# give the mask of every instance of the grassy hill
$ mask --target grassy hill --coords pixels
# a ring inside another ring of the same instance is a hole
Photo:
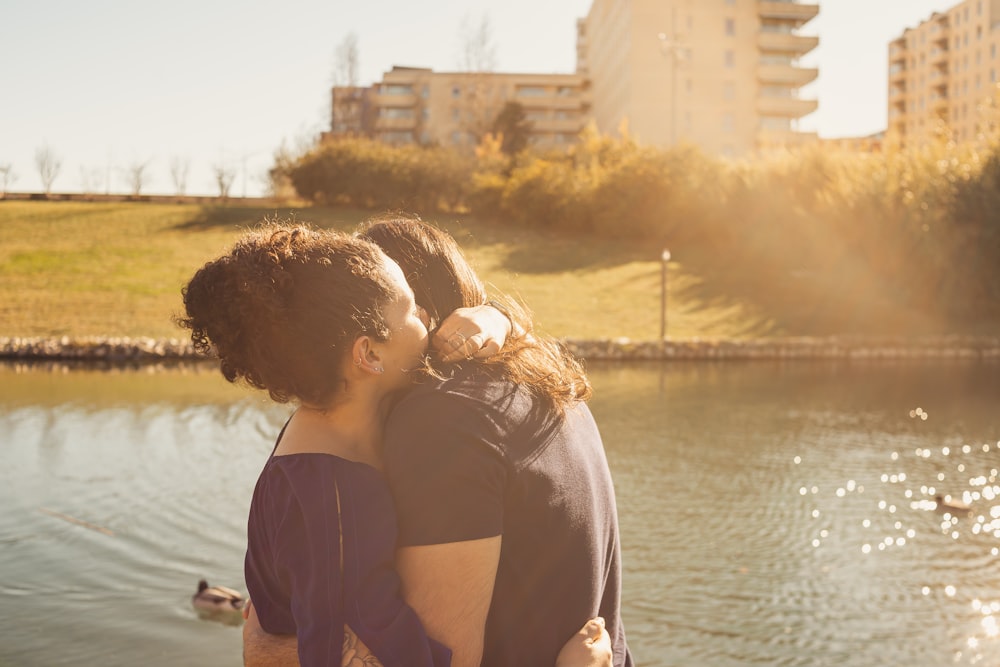
[[[366,211],[311,207],[268,209],[243,206],[209,207],[191,204],[5,201],[0,202],[0,336],[130,336],[181,337],[171,318],[181,309],[180,288],[201,264],[223,252],[242,231],[268,217],[294,218],[317,226],[349,230],[372,214]],[[623,239],[587,238],[481,221],[467,216],[442,215],[431,221],[455,235],[484,280],[496,289],[516,295],[530,305],[542,330],[562,337],[655,339],[660,335],[660,248]],[[804,291],[787,289],[790,283],[822,282],[824,276],[773,274],[764,266],[753,280],[728,271],[726,258],[707,256],[696,248],[674,247],[668,272],[668,336],[675,338],[708,337],[742,338],[783,335],[983,333],[979,331],[949,331],[947,326],[895,306],[890,298],[864,286],[846,292],[833,283]]]

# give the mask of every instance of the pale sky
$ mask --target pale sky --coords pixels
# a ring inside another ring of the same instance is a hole
[[[217,194],[211,166],[224,162],[239,171],[231,194],[259,194],[274,151],[284,142],[293,145],[325,128],[335,48],[350,31],[358,35],[362,84],[371,84],[395,64],[456,70],[463,19],[475,24],[486,14],[492,26],[498,71],[571,72],[575,69],[575,19],[586,15],[591,0],[427,0],[289,0],[267,2],[255,0],[0,0],[0,165],[11,164],[16,179],[8,188],[17,191],[41,191],[34,156],[39,146],[48,145],[63,161],[52,190],[59,192],[81,191],[85,180],[104,193],[109,175],[111,192],[129,192],[126,166],[148,161],[148,183],[142,192],[171,194],[170,159],[175,156],[190,161],[189,194]],[[954,0],[819,0],[821,14],[801,31],[820,36],[821,45],[801,64],[819,67],[820,77],[802,95],[819,99],[819,110],[801,121],[800,128],[828,137],[869,134],[886,128],[887,42],[924,19],[958,3]]]

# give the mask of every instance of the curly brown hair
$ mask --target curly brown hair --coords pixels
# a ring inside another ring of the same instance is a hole
[[[487,302],[487,294],[484,286],[466,260],[457,243],[448,233],[418,219],[404,216],[376,218],[366,223],[358,233],[361,237],[377,244],[386,254],[400,265],[414,293],[416,302],[429,313],[434,328],[456,308],[482,305]],[[588,400],[592,394],[592,388],[580,362],[556,339],[535,333],[529,312],[513,299],[503,298],[504,304],[516,333],[507,340],[499,353],[488,358],[474,361],[483,371],[527,387],[534,395],[560,411],[577,402]],[[447,369],[437,367],[431,370],[439,374]]]
[[[381,311],[394,295],[381,250],[370,242],[335,231],[315,230],[303,225],[273,221],[241,238],[228,253],[202,266],[182,291],[186,314],[177,323],[191,330],[191,338],[197,351],[218,356],[222,373],[230,383],[242,380],[254,388],[264,389],[277,403],[297,400],[306,405],[325,406],[345,387],[341,367],[356,337],[363,334],[386,341],[390,333]]]

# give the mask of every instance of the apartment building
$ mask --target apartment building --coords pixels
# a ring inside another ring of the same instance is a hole
[[[801,35],[799,30],[819,13],[819,5],[787,0],[594,0],[587,17],[578,23],[578,72],[591,82],[592,114],[600,131],[613,134],[626,123],[629,134],[642,143],[665,146],[691,142],[714,154],[737,155],[761,148],[816,140],[816,134],[797,131],[798,120],[816,110],[818,101],[800,97],[800,89],[817,78],[818,70],[800,66],[800,58],[818,46],[818,37]]]
[[[470,72],[435,72],[428,68],[396,67],[384,74],[381,81],[370,87],[334,87],[331,135],[363,134],[391,144],[413,143],[473,147],[484,132],[490,130],[496,117],[507,102],[516,102],[522,106],[530,126],[530,144],[543,148],[572,143],[586,124],[590,105],[587,81],[579,74],[553,74]]]
[[[935,13],[915,28],[909,28],[889,44],[888,64],[889,80],[888,102],[889,134],[891,140],[904,144],[918,144],[945,131],[958,141],[975,140],[982,123],[988,120],[980,111],[980,105],[995,95],[1000,67],[1000,0],[966,0],[945,12]]]

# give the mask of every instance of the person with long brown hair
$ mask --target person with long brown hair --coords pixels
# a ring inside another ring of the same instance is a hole
[[[293,656],[304,665],[327,665],[357,659],[369,664],[444,665],[451,663],[450,648],[429,636],[419,618],[400,597],[400,580],[393,567],[396,526],[392,500],[382,472],[381,444],[386,416],[398,392],[405,389],[425,365],[429,319],[417,303],[400,267],[370,242],[339,233],[312,230],[304,226],[275,224],[246,235],[227,253],[202,267],[183,290],[186,316],[181,319],[198,350],[217,355],[225,378],[265,390],[274,401],[299,403],[282,430],[258,480],[250,509],[245,574],[256,621],[268,632],[297,635]],[[461,334],[462,344],[452,345],[449,355],[463,358],[474,352],[467,339],[487,344],[491,336],[476,326],[453,325],[445,329]],[[591,658],[595,624],[586,624],[587,635],[569,642],[585,665]]]
[[[398,513],[399,541],[396,563],[402,578],[404,595],[433,635],[452,647],[457,665],[550,665],[568,633],[592,616],[604,617],[612,645],[615,666],[632,665],[620,616],[621,555],[614,488],[599,432],[586,403],[593,390],[580,364],[558,341],[534,331],[530,317],[515,301],[504,303],[514,331],[498,353],[485,358],[436,364],[426,378],[403,395],[390,412],[384,433],[383,462]],[[363,228],[361,236],[376,243],[401,266],[418,300],[433,322],[454,309],[486,303],[487,293],[452,237],[431,225],[405,218],[380,220]],[[448,333],[444,344],[461,345],[463,336]]]

